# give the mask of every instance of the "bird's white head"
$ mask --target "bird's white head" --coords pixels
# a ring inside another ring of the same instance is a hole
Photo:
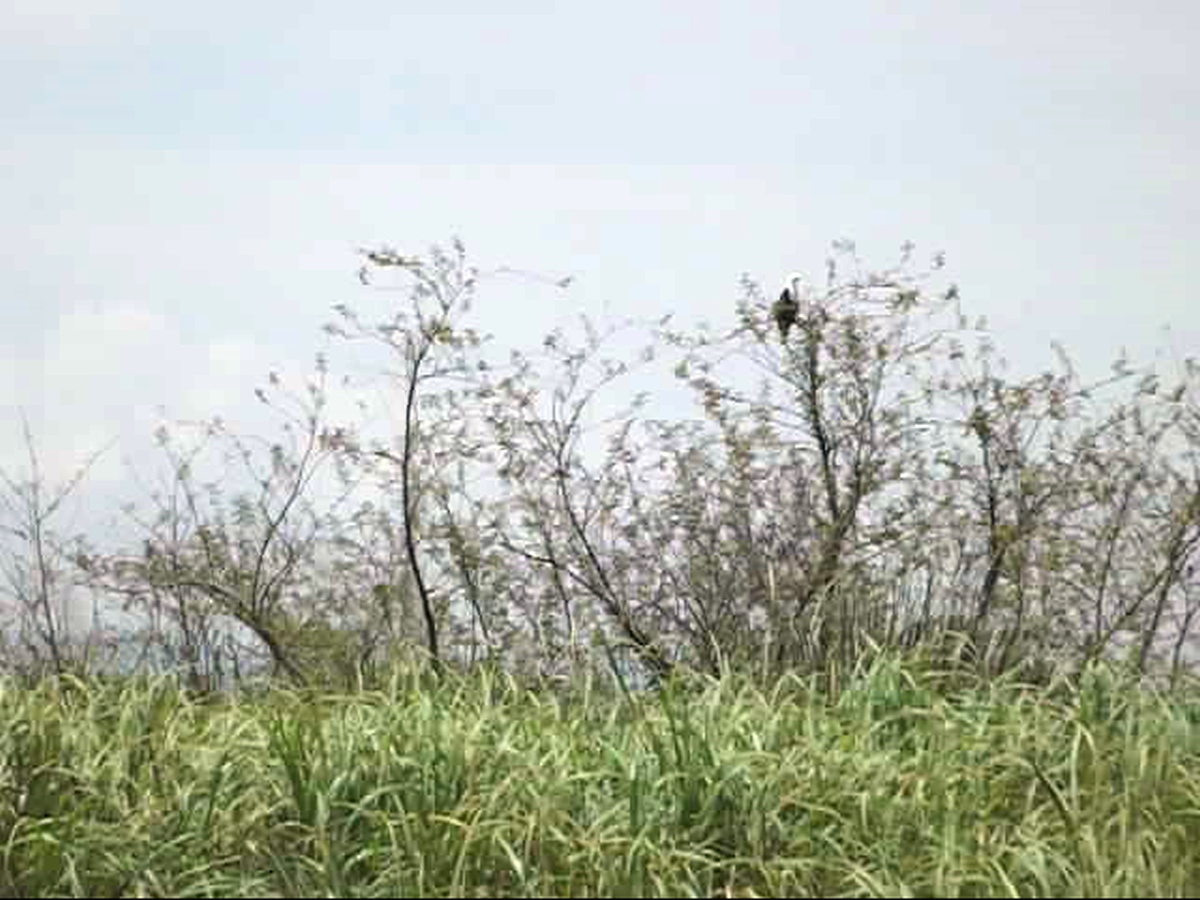
[[[793,272],[787,278],[785,282],[784,288],[790,292],[793,299],[798,300],[807,282],[806,278],[802,274],[797,272]]]

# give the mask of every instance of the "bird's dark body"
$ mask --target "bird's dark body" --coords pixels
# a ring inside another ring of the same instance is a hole
[[[784,289],[780,296],[775,303],[772,310],[775,321],[779,329],[782,341],[786,342],[790,328],[796,323],[799,311],[799,305],[790,287]]]

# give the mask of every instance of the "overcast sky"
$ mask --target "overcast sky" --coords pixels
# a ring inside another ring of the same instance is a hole
[[[1188,262],[1200,244],[1199,3],[1163,3],[761,2],[454,3],[146,2],[139,0],[6,0],[0,13],[0,469],[22,470],[19,410],[26,410],[53,477],[109,441],[119,442],[92,474],[95,497],[128,488],[128,460],[142,459],[163,406],[170,417],[247,416],[268,370],[306,373],[333,303],[362,301],[355,248],[383,243],[418,251],[458,234],[479,266],[507,265],[576,279],[566,293],[534,281],[479,296],[479,322],[505,344],[528,344],[544,328],[574,313],[676,314],[678,321],[730,322],[743,271],[773,290],[791,269],[819,274],[831,240],[853,237],[868,263],[891,265],[905,239],[925,254],[944,249],[968,313],[987,315],[1005,352],[1025,370],[1050,362],[1049,340],[1062,339],[1086,372],[1101,373],[1123,345],[1140,362],[1160,349],[1180,357],[1200,349],[1200,314]]]

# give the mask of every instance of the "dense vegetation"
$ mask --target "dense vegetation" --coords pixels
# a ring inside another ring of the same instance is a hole
[[[1200,787],[1191,682],[1200,612],[1200,363],[1185,358],[1163,373],[1118,360],[1109,377],[1085,384],[1061,350],[1055,368],[1032,377],[1009,377],[981,321],[970,325],[938,253],[921,269],[907,244],[896,266],[869,272],[848,242],[837,243],[820,288],[800,280],[784,311],[750,279],[721,329],[678,330],[669,322],[552,332],[535,348],[499,353],[470,324],[472,305],[489,283],[458,244],[417,259],[385,248],[366,252],[360,280],[384,306],[368,313],[339,304],[327,334],[380,373],[372,384],[339,377],[324,353],[302,390],[272,371],[254,393],[280,424],[269,440],[243,435],[221,418],[158,428],[167,476],[122,512],[135,538],[121,546],[60,532],[62,507],[86,475],[48,485],[27,428],[28,472],[0,472],[0,846],[6,895],[754,894],[1189,895],[1196,893]],[[383,384],[388,401],[351,422],[332,383],[358,397]],[[648,403],[666,374],[696,400],[695,410]],[[84,604],[94,604],[93,628],[70,627]]]
[[[484,671],[432,681],[426,668],[396,668],[382,690],[339,695],[278,688],[259,696],[197,699],[165,679],[44,681],[32,689],[5,683],[0,696],[0,893],[9,896],[1196,896],[1200,880],[1200,706],[1143,690],[1105,665],[1036,690],[1002,678],[988,681],[885,654],[860,670],[832,679],[785,677],[765,692],[742,678],[672,680],[656,693],[621,695],[584,683],[555,691],[523,689],[511,677]]]
[[[549,333],[535,349],[498,350],[469,323],[496,275],[470,267],[461,244],[417,259],[385,249],[365,252],[366,313],[340,304],[327,332],[377,379],[338,378],[324,353],[302,391],[273,371],[254,391],[281,428],[271,439],[243,435],[220,417],[158,429],[166,474],[126,508],[126,545],[60,534],[61,504],[79,482],[44,484],[31,436],[29,472],[0,477],[0,588],[7,597],[0,662],[12,672],[112,670],[114,644],[139,647],[137,658],[183,672],[193,687],[226,686],[264,668],[294,685],[344,687],[372,680],[394,655],[420,645],[434,667],[485,662],[511,671],[570,677],[614,672],[650,684],[682,666],[708,673],[753,668],[767,677],[852,666],[867,648],[939,644],[947,629],[967,634],[980,672],[1070,670],[1116,654],[1132,657],[1139,672],[1178,680],[1190,666],[1200,605],[1200,364],[1184,358],[1159,371],[1117,360],[1110,377],[1085,384],[1061,350],[1056,368],[1030,378],[1009,376],[981,321],[969,324],[939,253],[922,268],[907,244],[897,265],[870,272],[846,241],[831,251],[824,285],[800,284],[788,331],[776,331],[769,295],[748,280],[722,329],[674,330],[667,322]],[[95,601],[109,632],[81,635],[66,615]],[[350,421],[340,391],[361,398],[369,388],[386,401]],[[673,375],[684,396],[647,405]],[[115,598],[128,615],[109,619]]]

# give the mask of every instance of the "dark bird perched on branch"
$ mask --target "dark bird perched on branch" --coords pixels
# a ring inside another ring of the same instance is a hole
[[[779,297],[772,306],[772,314],[779,329],[782,341],[786,342],[789,330],[796,323],[800,308],[800,295],[804,279],[799,273],[794,273],[789,276]]]

